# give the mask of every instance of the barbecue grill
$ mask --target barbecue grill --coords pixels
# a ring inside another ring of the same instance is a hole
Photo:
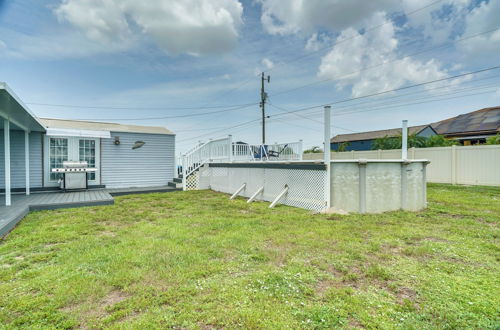
[[[65,190],[88,189],[88,173],[97,171],[97,168],[89,168],[87,161],[63,161],[63,168],[53,168],[51,173],[60,173],[64,176],[59,180],[60,188]]]

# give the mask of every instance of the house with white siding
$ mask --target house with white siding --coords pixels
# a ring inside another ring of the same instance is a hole
[[[10,205],[12,192],[21,191],[29,195],[31,191],[55,190],[59,188],[61,174],[51,172],[55,168],[61,168],[64,161],[86,161],[89,167],[96,169],[88,175],[88,188],[121,188],[167,186],[169,181],[173,181],[175,170],[175,134],[164,127],[156,127],[97,122],[39,118],[30,111],[5,83],[0,83],[0,194],[5,195],[5,205]]]

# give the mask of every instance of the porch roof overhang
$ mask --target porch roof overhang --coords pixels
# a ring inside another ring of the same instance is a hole
[[[11,129],[15,129],[27,131],[32,131],[45,132],[45,128],[38,119],[20,99],[8,86],[5,82],[0,82],[0,122],[7,120],[11,122]]]

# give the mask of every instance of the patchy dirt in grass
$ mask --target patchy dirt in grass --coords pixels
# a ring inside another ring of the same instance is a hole
[[[349,328],[351,328],[364,329],[365,327],[359,321],[354,318],[350,316],[348,320]]]
[[[46,245],[45,243],[44,248],[50,249],[57,246],[64,244],[62,243],[49,243],[47,244]]]
[[[448,243],[452,242],[448,240],[443,238],[432,236],[428,236],[430,237],[425,237],[420,240],[424,241],[439,242],[444,243]]]
[[[346,286],[343,282],[339,281],[335,281],[331,279],[325,279],[317,282],[315,287],[314,288],[316,295],[323,298],[330,288],[341,288]]]
[[[480,217],[482,218],[475,218],[474,220],[480,223],[496,229],[500,228],[500,223],[498,222],[489,221],[484,218]]]
[[[438,216],[446,218],[459,219],[463,219],[468,217],[465,215],[453,213],[446,212],[442,211],[439,211],[437,212]]]
[[[279,244],[271,240],[267,240],[264,244],[265,248],[265,252],[269,258],[276,266],[281,267],[285,266],[291,250],[295,247],[295,243],[291,242],[287,242],[283,244]]]
[[[417,297],[417,296],[416,292],[412,289],[407,287],[400,287],[394,292],[398,300],[398,303],[402,304],[405,301],[403,300],[407,300],[416,301]]]
[[[128,298],[129,296],[128,294],[122,291],[116,290],[112,291],[108,294],[108,295],[104,297],[100,304],[100,307],[104,309],[105,308],[118,303]]]
[[[85,329],[89,328],[85,322],[94,319],[101,319],[109,315],[107,310],[112,306],[121,302],[130,297],[130,295],[122,291],[114,290],[110,292],[99,301],[97,303],[97,307],[95,303],[90,306],[86,305],[84,309],[81,308],[83,304],[79,303],[76,303],[65,306],[59,309],[61,311],[65,313],[76,315],[80,323],[78,328]]]
[[[106,231],[101,231],[99,234],[100,236],[105,237],[116,237],[117,235],[116,233],[111,231],[108,231],[104,230]]]
[[[381,251],[384,253],[391,255],[399,255],[403,254],[403,247],[399,245],[388,245],[386,244],[381,246]]]

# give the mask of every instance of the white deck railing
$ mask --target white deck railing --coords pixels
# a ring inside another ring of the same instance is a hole
[[[297,142],[263,145],[237,144],[233,142],[233,161],[279,161],[302,160],[302,141]]]
[[[213,140],[197,145],[181,156],[180,164],[183,177],[183,186],[186,186],[186,178],[206,163],[228,162],[279,161],[298,161],[302,160],[302,141],[289,143],[258,145],[252,145],[244,143],[233,143],[231,135],[227,137]]]

